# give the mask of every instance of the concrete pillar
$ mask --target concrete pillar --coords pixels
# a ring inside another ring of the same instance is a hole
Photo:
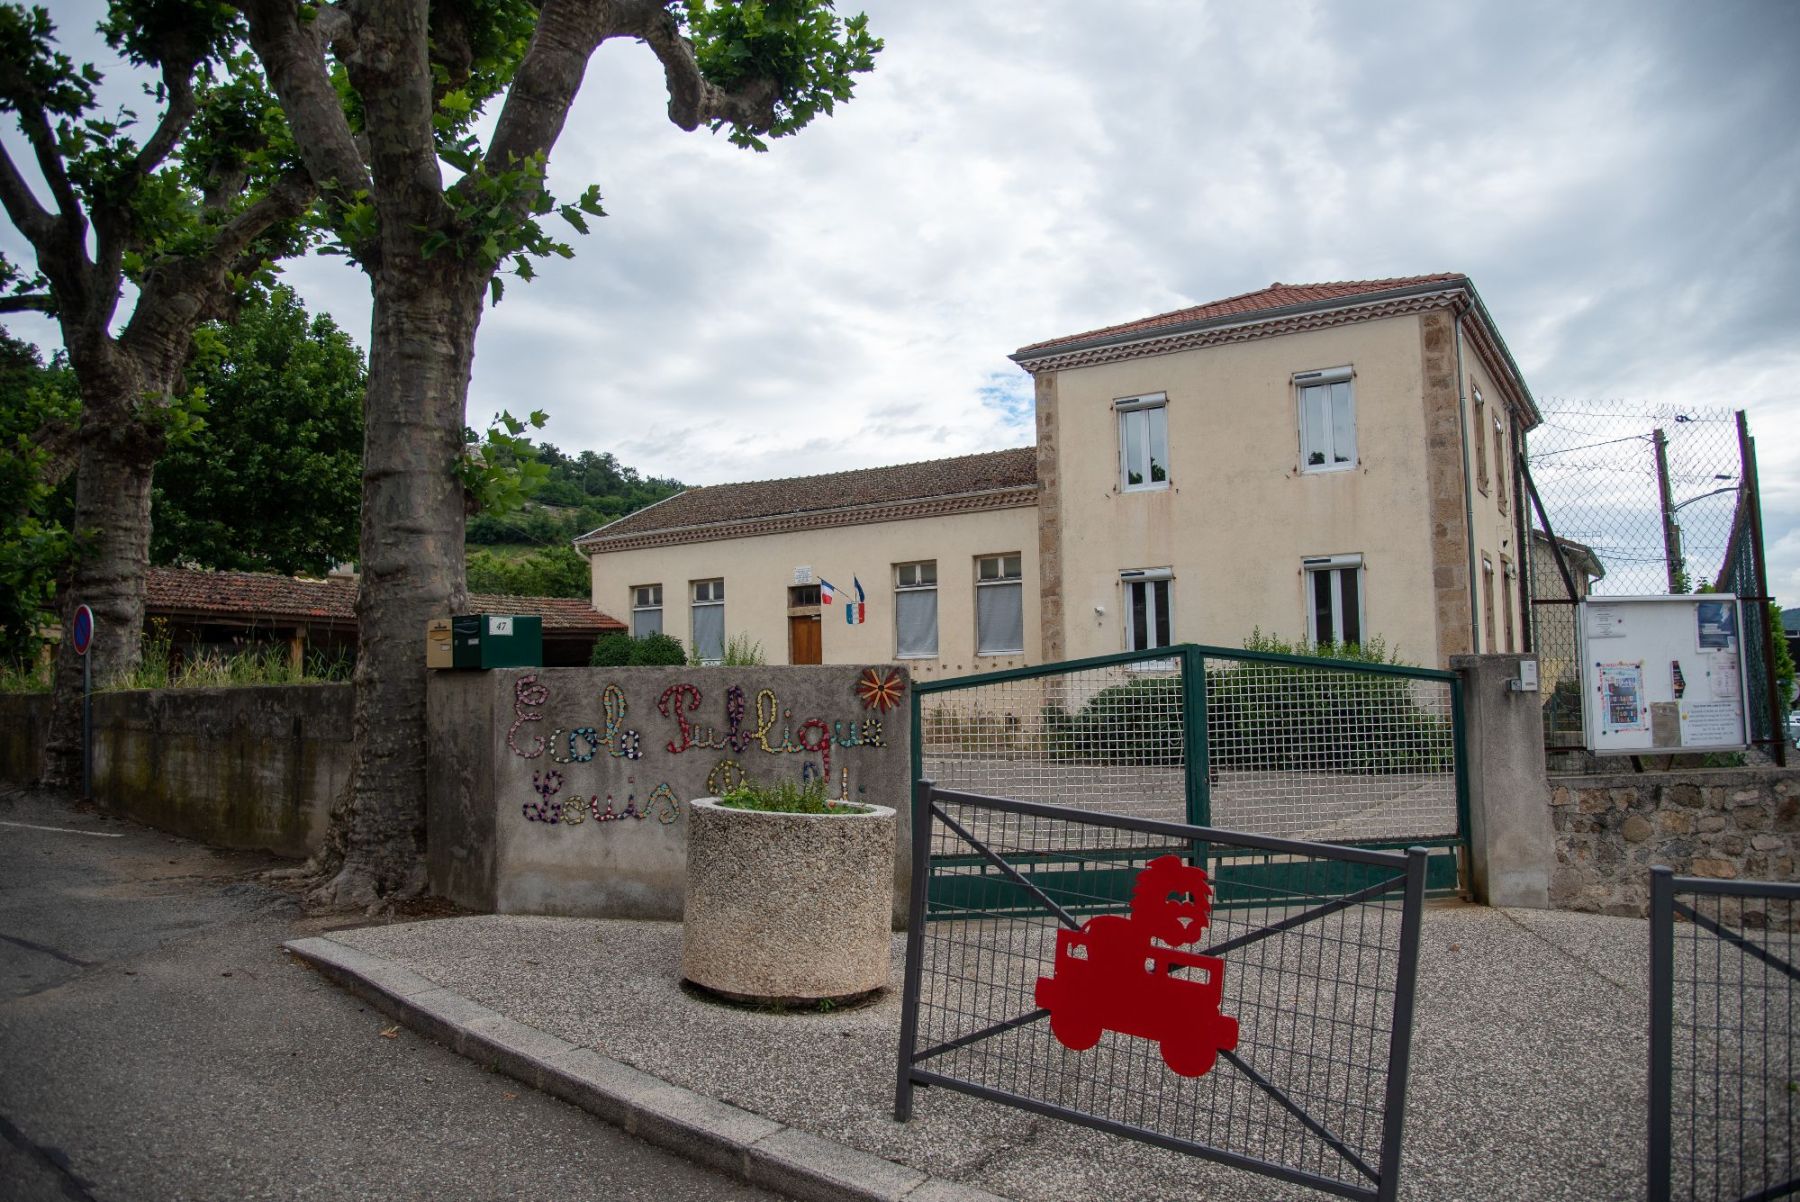
[[[1462,680],[1470,819],[1470,865],[1475,899],[1489,905],[1549,908],[1549,882],[1555,863],[1555,846],[1547,795],[1540,693],[1511,691],[1508,683],[1520,677],[1520,663],[1536,657],[1511,654],[1452,656],[1450,664]]]

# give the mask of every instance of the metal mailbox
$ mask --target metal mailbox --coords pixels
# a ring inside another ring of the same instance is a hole
[[[452,634],[452,667],[459,669],[483,669],[541,666],[543,661],[542,618],[536,615],[506,615],[478,614],[454,616],[451,620]]]

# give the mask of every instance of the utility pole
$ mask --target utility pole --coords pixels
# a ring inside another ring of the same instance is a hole
[[[1675,518],[1667,459],[1667,441],[1663,429],[1657,427],[1653,432],[1653,442],[1662,520],[1668,590],[1672,594],[1686,592],[1686,572],[1680,546],[1680,531]]]

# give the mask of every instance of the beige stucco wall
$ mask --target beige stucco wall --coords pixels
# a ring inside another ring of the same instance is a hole
[[[664,629],[690,647],[689,581],[724,578],[727,636],[746,635],[761,644],[767,664],[789,663],[788,598],[797,567],[809,567],[814,583],[821,577],[844,591],[859,577],[866,594],[867,621],[854,627],[845,623],[841,604],[822,607],[822,654],[825,664],[893,662],[896,650],[893,564],[935,559],[938,570],[939,657],[904,661],[916,679],[996,670],[1041,662],[1036,509],[1030,506],[916,519],[596,554],[591,559],[594,605],[630,624],[633,586],[663,584]],[[995,554],[1022,555],[1025,651],[1017,655],[975,655],[975,558]]]
[[[1364,628],[1414,663],[1440,664],[1432,591],[1419,317],[1407,316],[1065,371],[1056,376],[1065,656],[1075,658],[1122,650],[1126,635],[1121,569],[1172,567],[1173,639],[1236,647],[1256,627],[1292,640],[1306,635],[1303,557],[1360,553],[1364,563]],[[1348,471],[1301,473],[1295,372],[1353,366],[1359,464]],[[1120,491],[1114,399],[1155,392],[1167,393],[1171,488],[1153,491]]]

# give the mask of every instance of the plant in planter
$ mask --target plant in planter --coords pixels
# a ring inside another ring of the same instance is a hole
[[[889,973],[896,814],[891,807],[829,801],[822,781],[806,787],[787,782],[768,786],[747,784],[719,798],[700,798],[692,803],[687,841],[682,967],[684,980],[734,1001],[796,1005],[852,1000],[886,987]]]

